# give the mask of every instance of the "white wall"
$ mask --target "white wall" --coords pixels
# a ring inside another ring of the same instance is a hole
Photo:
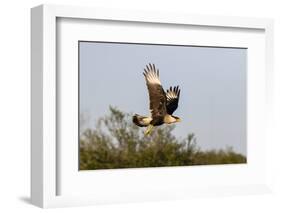
[[[40,209],[28,204],[30,169],[30,147],[29,120],[30,114],[29,110],[30,104],[30,75],[29,71],[30,67],[30,14],[29,8],[44,3],[69,4],[78,4],[73,0],[40,1],[34,0],[11,0],[1,2],[0,13],[1,30],[0,35],[0,55],[1,71],[0,85],[1,103],[0,107],[1,137],[0,159],[1,164],[0,187],[0,212],[19,212],[36,212]],[[281,108],[280,99],[280,74],[281,64],[279,59],[281,54],[281,11],[278,0],[228,0],[196,0],[192,1],[184,0],[163,1],[141,0],[137,1],[109,0],[80,0],[79,5],[97,6],[130,9],[182,12],[196,14],[208,14],[242,16],[265,17],[275,18],[275,96],[279,99],[275,106],[275,139],[272,143],[272,169],[275,169],[274,184],[275,193],[271,195],[202,199],[195,199],[184,201],[163,202],[140,204],[115,205],[66,209],[71,212],[81,211],[86,212],[171,212],[227,212],[275,212],[280,211],[281,207],[279,203],[281,199],[281,168],[278,162],[281,162],[279,151],[281,147],[280,135],[277,139],[280,122],[280,111],[276,110]],[[63,209],[51,210],[57,212],[63,211]]]

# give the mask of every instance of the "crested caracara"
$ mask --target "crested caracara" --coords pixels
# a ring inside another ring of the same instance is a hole
[[[180,95],[180,91],[179,86],[171,87],[165,92],[161,84],[159,77],[159,70],[155,68],[155,65],[149,63],[144,70],[144,75],[149,94],[150,108],[151,115],[149,117],[136,114],[133,117],[133,121],[137,126],[142,127],[147,127],[145,134],[146,135],[150,134],[154,126],[159,126],[163,124],[169,124],[179,122],[180,118],[172,115],[177,108]]]

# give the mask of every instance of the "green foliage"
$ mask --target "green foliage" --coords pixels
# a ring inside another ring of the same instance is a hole
[[[140,128],[133,124],[131,115],[127,113],[122,112],[116,108],[110,107],[110,115],[99,119],[95,129],[83,129],[80,135],[80,170],[124,168],[156,167],[169,166],[203,165],[214,164],[246,163],[246,157],[240,154],[235,153],[231,148],[224,150],[219,150],[201,151],[197,144],[196,138],[193,133],[189,134],[183,139],[176,138],[172,133],[175,125],[164,125],[155,128],[149,137],[144,135],[144,128]]]

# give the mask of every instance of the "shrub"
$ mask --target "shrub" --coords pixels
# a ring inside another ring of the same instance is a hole
[[[80,170],[104,169],[123,168],[157,167],[170,166],[204,165],[215,164],[246,163],[246,157],[233,151],[231,147],[224,150],[213,150],[201,151],[197,144],[197,141],[194,133],[187,134],[186,138],[182,139],[176,138],[172,133],[175,125],[163,125],[154,129],[150,136],[144,136],[144,128],[141,128],[132,123],[132,115],[121,111],[113,107],[109,107],[110,114],[99,119],[94,129],[82,129],[80,135]],[[82,115],[83,121],[86,119]]]

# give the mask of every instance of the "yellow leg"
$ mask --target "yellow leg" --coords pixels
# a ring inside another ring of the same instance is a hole
[[[150,124],[147,128],[145,132],[145,134],[146,136],[150,134],[152,131],[154,127],[154,126]]]

